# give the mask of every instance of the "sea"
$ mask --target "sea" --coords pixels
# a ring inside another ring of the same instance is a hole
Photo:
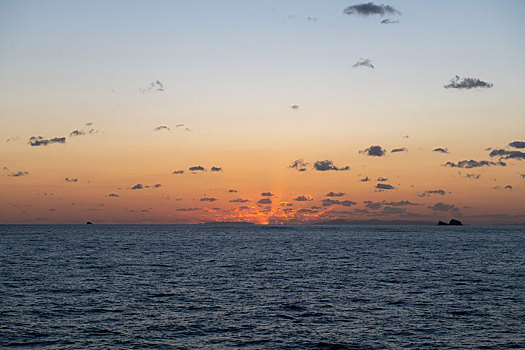
[[[0,225],[0,348],[45,349],[301,349],[490,349],[525,348],[525,226],[373,226],[167,225],[96,225]]]

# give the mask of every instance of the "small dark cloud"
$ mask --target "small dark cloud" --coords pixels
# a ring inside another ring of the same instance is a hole
[[[525,152],[519,151],[510,151],[502,149],[494,149],[490,152],[489,156],[492,157],[500,157],[500,159],[516,159],[520,160],[525,159]]]
[[[185,212],[198,211],[202,209],[200,208],[178,208],[180,209],[176,209],[176,211],[181,212]]]
[[[396,148],[391,150],[391,153],[404,152],[408,152],[407,148],[403,147],[404,148]]]
[[[448,153],[448,148],[436,148],[431,151],[436,152],[448,154],[449,152]]]
[[[111,193],[106,196],[108,197],[119,198],[120,196],[120,195],[113,193]]]
[[[397,206],[416,206],[420,204],[418,203],[413,203],[409,201],[405,200],[401,201],[396,201],[398,202],[393,201],[389,202],[385,201],[382,202],[383,205],[399,207]]]
[[[275,195],[270,192],[264,192],[260,194],[262,195],[260,196],[267,197],[271,197]]]
[[[367,175],[366,177],[359,180],[362,182],[366,182],[371,181],[371,180]]]
[[[234,189],[229,189],[228,192],[231,193],[237,193],[238,191]]]
[[[248,210],[252,209],[251,207],[247,206],[243,205],[245,206],[240,206],[238,209],[242,211],[243,210]]]
[[[218,200],[218,199],[211,197],[204,197],[199,200],[202,202],[214,202]]]
[[[184,127],[185,124],[176,124],[176,128],[183,127]]]
[[[296,211],[296,213],[301,214],[314,214],[319,212],[319,210],[317,209],[312,209],[304,208]]]
[[[264,199],[260,199],[257,203],[257,204],[264,205],[268,204],[272,204],[272,202],[271,198],[262,198]]]
[[[492,187],[492,189],[497,190],[511,190],[514,188],[510,185],[507,185],[503,187],[502,186],[498,186]]]
[[[50,207],[49,212],[54,212],[57,210],[55,208],[51,208]]]
[[[190,167],[189,170],[190,171],[205,171],[205,168],[201,166],[192,166],[194,167]]]
[[[353,205],[355,205],[358,203],[348,200],[343,200],[345,201],[341,201],[341,205],[346,206],[344,207],[349,207]]]
[[[463,176],[470,179],[478,180],[479,178],[480,180],[481,174],[474,174],[468,173]]]
[[[364,201],[365,204],[367,208],[372,209],[380,209],[382,205],[381,202]]]
[[[69,135],[70,137],[81,136],[85,135],[85,132],[82,130],[76,130],[72,131]]]
[[[45,139],[41,136],[36,136],[38,137],[31,137],[29,140],[29,145],[34,147],[37,146],[46,146],[50,144],[59,143],[63,144],[67,141],[65,137],[57,137],[50,139]]]
[[[173,174],[184,174],[184,170],[176,170],[171,173]]]
[[[445,163],[443,166],[462,168],[467,168],[467,169],[479,167],[490,166],[506,166],[506,163],[500,161],[496,163],[496,162],[481,160],[483,161],[469,160],[462,160],[457,163],[449,162]]]
[[[389,206],[385,207],[384,207],[382,211],[383,214],[399,214],[404,212],[407,210],[404,208],[396,207],[392,207]]]
[[[370,146],[370,147],[363,150],[359,151],[359,153],[364,154],[369,156],[373,156],[380,157],[385,155],[386,152],[387,151],[380,146],[376,145],[372,146]]]
[[[160,126],[159,126],[153,129],[155,131],[160,131],[165,130],[170,131],[170,128],[166,126],[162,125]]]
[[[164,85],[158,80],[155,81],[150,83],[147,87],[148,88],[140,89],[139,90],[140,92],[144,94],[149,93],[160,92],[164,92]]]
[[[439,189],[437,190],[427,190],[420,194],[417,194],[418,197],[427,197],[433,194],[435,194],[443,196],[446,194],[446,191]]]
[[[373,69],[375,68],[370,59],[360,58],[356,63],[351,66],[355,68],[360,67],[368,67]]]
[[[341,201],[339,200],[327,199],[323,199],[322,201],[322,205],[326,207],[336,205],[341,205],[347,207],[349,207],[353,205],[355,205],[358,203],[348,200]]]
[[[89,126],[93,125],[93,122],[89,122],[85,124],[85,126]]]
[[[388,178],[380,177],[379,178],[378,176],[377,181],[382,182],[388,181]]]
[[[66,177],[65,180],[66,182],[70,182],[74,183],[78,182],[78,178],[70,178]]]
[[[159,184],[155,184],[150,187],[154,188],[159,188],[163,185]]]
[[[455,206],[450,204],[446,204],[441,202],[438,202],[432,206],[428,206],[428,208],[433,210],[434,211],[458,211],[459,209]]]
[[[214,172],[219,172],[223,170],[221,169],[223,168],[219,167],[212,166],[211,171]]]
[[[293,200],[298,201],[311,201],[313,200],[312,196],[308,195],[301,195],[297,197]]]
[[[350,170],[350,166],[340,167],[335,166],[331,160],[325,160],[323,161],[316,161],[314,164],[314,169],[320,171],[346,171]]]
[[[297,105],[294,105],[290,106],[290,108],[296,111],[300,110],[299,109],[299,106]]]
[[[326,197],[341,197],[345,195],[345,193],[341,192],[330,192],[326,194]]]
[[[19,172],[14,172],[7,175],[7,176],[14,177],[20,177],[29,175],[29,172],[25,171],[17,171]]]
[[[518,148],[522,149],[525,148],[525,142],[523,141],[516,141],[509,143],[510,148],[511,147]]]
[[[483,81],[477,78],[471,78],[469,77],[465,78],[461,78],[457,75],[453,78],[452,78],[448,84],[444,85],[445,88],[463,89],[482,88],[489,88],[493,87],[493,84],[488,82]]]
[[[237,198],[239,199],[234,199],[229,201],[229,202],[236,203],[245,203],[251,201],[248,199]]]
[[[143,185],[139,183],[140,184],[137,184],[130,188],[132,190],[139,190],[144,188],[144,186]]]
[[[396,24],[400,22],[397,20],[387,19],[382,20],[380,23],[383,24]]]
[[[367,2],[369,3],[365,3],[349,6],[344,9],[343,13],[349,15],[357,15],[366,16],[377,15],[382,16],[390,14],[393,15],[397,15],[402,14],[398,10],[393,7],[389,5],[382,5],[384,4],[377,5],[372,2]]]
[[[305,162],[304,161],[303,159],[299,159],[295,161],[288,167],[299,171],[306,171],[309,164]]]
[[[376,184],[375,188],[381,190],[390,190],[395,188],[392,185],[388,184],[379,183],[377,184]]]

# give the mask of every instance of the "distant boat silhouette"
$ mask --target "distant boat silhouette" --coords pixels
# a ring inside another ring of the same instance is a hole
[[[86,222],[87,225],[91,225],[93,223],[89,221]]]
[[[452,218],[448,224],[440,220],[437,225],[439,226],[446,225],[458,226],[462,226],[462,222],[458,220]]]

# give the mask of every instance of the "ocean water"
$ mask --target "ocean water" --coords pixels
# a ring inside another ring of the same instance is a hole
[[[358,226],[149,226],[117,225],[51,226],[20,226],[2,225],[0,229],[0,348],[73,349],[113,348],[206,349],[240,348],[259,349],[346,349],[433,348],[447,349],[468,348],[525,348],[525,226],[462,227]]]

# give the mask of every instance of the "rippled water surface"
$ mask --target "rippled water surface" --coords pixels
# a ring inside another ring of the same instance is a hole
[[[477,227],[325,226],[288,227],[256,226],[234,227],[190,226],[5,226],[0,226],[0,347],[45,348],[165,348],[184,349],[207,348],[369,349],[382,348],[525,348],[525,226]]]

